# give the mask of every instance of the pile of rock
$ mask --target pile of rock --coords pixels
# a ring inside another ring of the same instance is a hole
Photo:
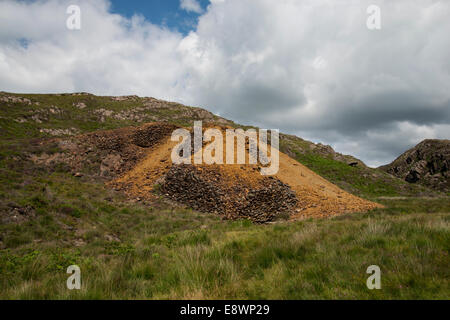
[[[157,125],[153,124],[147,124],[140,127],[131,135],[131,139],[132,143],[140,147],[147,148],[152,146],[159,142],[162,138],[171,136],[172,133],[177,127],[173,125],[165,123],[162,123]]]
[[[221,175],[219,171],[214,172],[203,170],[201,171],[192,165],[184,165],[173,165],[169,171],[160,181],[161,182],[160,189],[165,195],[178,202],[185,204],[194,209],[205,212],[219,212],[224,206],[222,199],[225,191],[220,188]]]
[[[262,222],[271,221],[277,218],[277,216],[284,213],[288,213],[296,207],[298,202],[294,191],[286,184],[277,179],[269,179],[268,186],[260,189],[250,190],[247,194],[245,199],[246,201],[237,209],[242,216],[247,217],[254,221]]]
[[[160,191],[166,196],[177,202],[184,204],[196,210],[219,214],[228,219],[246,218],[258,223],[272,221],[283,215],[288,214],[295,208],[298,202],[295,193],[289,186],[274,178],[263,177],[256,185],[243,180],[227,176],[216,166],[198,166],[182,164],[183,165],[173,165],[161,181]]]

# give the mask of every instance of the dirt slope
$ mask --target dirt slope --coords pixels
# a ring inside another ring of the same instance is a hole
[[[286,183],[295,191],[299,200],[299,204],[292,218],[294,219],[304,217],[323,217],[345,213],[365,211],[379,207],[381,205],[357,197],[345,191],[323,178],[280,151],[280,166],[279,171],[275,176]]]
[[[278,173],[272,177],[262,176],[259,171],[259,165],[187,165],[177,166],[171,164],[171,155],[172,149],[176,144],[167,137],[148,151],[148,155],[133,168],[111,183],[116,189],[124,190],[130,197],[144,199],[151,199],[155,197],[155,188],[160,190],[163,195],[201,211],[215,212],[231,219],[246,217],[258,222],[265,222],[275,219],[277,215],[288,214],[293,219],[298,219],[306,217],[325,217],[345,213],[366,211],[381,206],[375,203],[354,196],[342,190],[291,158],[285,154],[280,152],[280,165]]]

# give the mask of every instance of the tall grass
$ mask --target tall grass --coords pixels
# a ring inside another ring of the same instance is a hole
[[[164,222],[169,212],[153,212],[154,217],[148,222],[152,227],[142,227],[147,215],[138,212],[134,223],[123,222],[133,229],[133,234],[124,233],[121,242],[108,242],[96,239],[79,248],[70,247],[60,248],[57,243],[44,245],[28,244],[15,249],[1,251],[1,298],[112,299],[134,298],[145,299],[325,299],[449,299],[449,215],[444,213],[427,214],[415,213],[393,215],[379,210],[371,214],[359,214],[331,219],[294,222],[282,222],[272,225],[253,225],[243,222],[221,221],[201,214],[191,213],[193,223],[189,226],[183,225],[167,230]],[[69,291],[65,286],[66,277],[65,268],[71,264],[78,264],[82,271],[82,290]],[[380,266],[382,273],[382,290],[370,290],[366,288],[367,267],[373,264]],[[173,210],[170,214],[173,221],[185,220],[187,212]]]

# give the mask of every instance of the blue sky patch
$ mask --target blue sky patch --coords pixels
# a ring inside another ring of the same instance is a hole
[[[167,27],[172,30],[176,30],[184,34],[188,33],[196,27],[199,14],[191,11],[189,12],[180,8],[180,0],[152,0],[148,1],[136,0],[111,0],[111,11],[129,18],[136,14],[142,15],[151,23]],[[204,11],[210,2],[207,0],[198,0],[198,2]]]

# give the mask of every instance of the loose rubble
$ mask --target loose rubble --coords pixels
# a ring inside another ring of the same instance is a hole
[[[198,166],[182,164],[183,165],[173,165],[163,179],[160,188],[161,192],[173,200],[187,205],[199,211],[216,213],[228,219],[236,219],[240,218],[249,219],[255,222],[262,223],[274,220],[284,214],[288,216],[297,204],[296,194],[289,186],[274,178],[264,177],[256,186],[242,178],[233,182],[233,178],[222,172],[218,166]]]

